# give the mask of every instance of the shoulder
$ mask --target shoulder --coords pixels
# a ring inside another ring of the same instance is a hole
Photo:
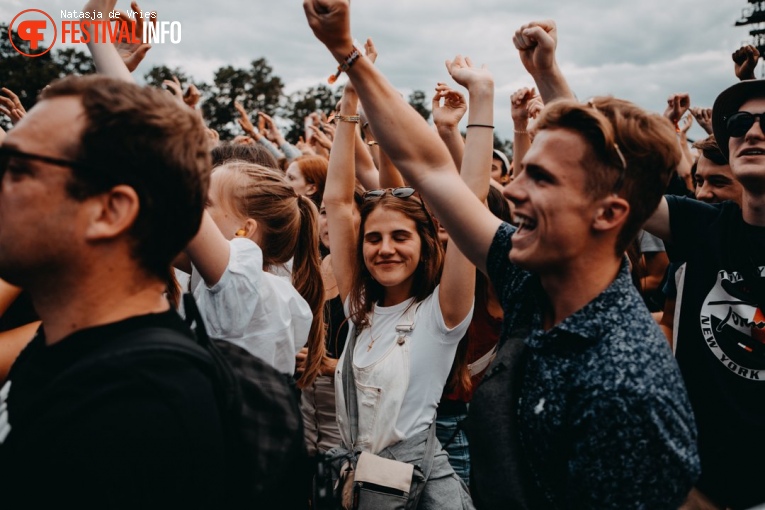
[[[527,279],[530,273],[519,268],[510,262],[509,255],[512,245],[512,237],[516,230],[514,226],[508,223],[502,222],[497,230],[489,250],[486,265],[487,271],[487,275],[502,301],[504,306],[508,295],[516,292]]]

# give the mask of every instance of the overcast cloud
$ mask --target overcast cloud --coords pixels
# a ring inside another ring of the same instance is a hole
[[[718,92],[735,81],[730,54],[749,39],[747,27],[733,27],[748,3],[744,0],[548,0],[542,1],[494,0],[357,0],[352,3],[352,33],[360,42],[371,36],[380,52],[378,65],[394,85],[406,94],[418,88],[430,94],[437,81],[449,81],[443,62],[458,53],[470,56],[476,64],[486,64],[496,77],[495,120],[499,137],[512,137],[508,95],[521,86],[533,86],[533,80],[525,73],[512,42],[512,34],[519,26],[531,20],[551,18],[557,22],[559,35],[558,60],[575,93],[582,99],[595,95],[610,94],[633,101],[650,110],[662,112],[668,95],[674,92],[689,92],[694,105],[710,107]],[[143,0],[140,4],[144,10],[157,10],[160,20],[182,22],[182,44],[155,45],[138,71],[142,76],[152,65],[180,66],[198,80],[211,80],[214,69],[227,64],[243,67],[256,58],[265,57],[285,83],[287,93],[324,82],[337,66],[325,48],[311,35],[299,0],[269,1]],[[0,18],[8,23],[20,10],[37,7],[59,20],[61,9],[79,10],[85,3],[68,0],[40,0],[34,5],[27,0],[2,0]],[[119,0],[117,8],[129,9],[128,0]],[[702,136],[701,130],[695,125],[690,136]]]

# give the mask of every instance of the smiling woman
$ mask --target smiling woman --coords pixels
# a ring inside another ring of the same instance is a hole
[[[474,269],[452,242],[444,253],[434,222],[414,188],[402,187],[367,191],[362,198],[360,226],[353,219],[355,117],[358,101],[354,88],[349,85],[345,88],[338,118],[342,119],[337,128],[331,153],[324,197],[333,270],[350,328],[345,350],[338,361],[335,376],[337,418],[343,447],[329,452],[339,462],[350,451],[371,453],[381,457],[403,459],[421,468],[427,483],[423,487],[414,481],[409,495],[416,502],[417,486],[423,492],[421,509],[472,508],[466,489],[449,464],[448,457],[435,440],[435,412],[451,368],[459,341],[463,337],[471,319],[475,280]],[[486,147],[465,150],[464,160],[485,174],[490,165],[491,129],[469,132],[469,141],[484,140]],[[445,149],[428,163],[453,164]],[[423,122],[412,131],[430,134]],[[440,141],[434,135],[430,145],[441,148]]]

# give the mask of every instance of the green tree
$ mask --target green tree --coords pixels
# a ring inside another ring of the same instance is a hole
[[[233,106],[234,101],[240,102],[248,112],[263,111],[270,115],[274,114],[280,106],[284,84],[281,79],[273,74],[273,69],[263,57],[253,61],[249,69],[236,69],[231,66],[220,67],[215,73],[212,85],[198,85],[203,96],[202,110],[209,127],[218,131],[223,139],[235,136],[241,132],[235,122],[237,114]]]
[[[164,65],[152,67],[148,72],[144,74],[144,79],[147,85],[150,85],[159,88],[163,88],[163,84],[164,80],[172,80],[174,76],[178,78],[185,90],[186,87],[190,84],[191,80],[185,71],[178,67],[171,69]]]
[[[8,24],[0,23],[0,86],[8,88],[17,94],[24,108],[28,110],[35,104],[39,92],[53,80],[72,74],[88,74],[95,71],[94,64],[88,55],[80,51],[73,49],[53,50],[39,57],[27,57],[17,52],[13,47],[8,36]],[[30,52],[29,43],[19,38],[17,32],[13,31],[12,35],[14,43],[21,51]],[[8,118],[0,115],[0,126],[9,129],[11,125]]]
[[[313,112],[320,111],[327,115],[334,109],[342,94],[342,88],[337,92],[333,92],[330,88],[323,84],[319,84],[318,86],[292,93],[281,110],[282,117],[291,121],[291,126],[285,134],[285,138],[293,143],[297,142],[298,138],[304,134],[304,119]]]
[[[431,112],[428,106],[429,101],[424,91],[420,90],[415,90],[409,95],[408,102],[426,121],[430,118]]]
[[[495,132],[494,137],[493,148],[499,150],[505,154],[509,159],[512,159],[513,149],[513,144],[512,140],[508,139],[502,139],[498,137]]]

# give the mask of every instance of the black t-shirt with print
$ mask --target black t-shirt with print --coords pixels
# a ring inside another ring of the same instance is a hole
[[[747,508],[765,502],[765,487],[760,466],[765,452],[765,332],[765,228],[748,225],[743,221],[740,208],[733,202],[711,205],[680,197],[667,197],[671,222],[672,242],[667,249],[672,261],[687,261],[681,305],[676,355],[696,416],[702,471],[697,487],[720,505],[736,508]]]
[[[0,432],[0,508],[220,508],[225,464],[224,436],[211,380],[204,368],[185,356],[169,352],[137,352],[115,356],[83,368],[70,369],[109,342],[138,329],[153,327],[169,328],[191,334],[174,311],[131,318],[120,322],[79,331],[51,346],[46,346],[42,330],[18,358],[0,395],[0,422],[7,419],[10,429],[6,437]]]

